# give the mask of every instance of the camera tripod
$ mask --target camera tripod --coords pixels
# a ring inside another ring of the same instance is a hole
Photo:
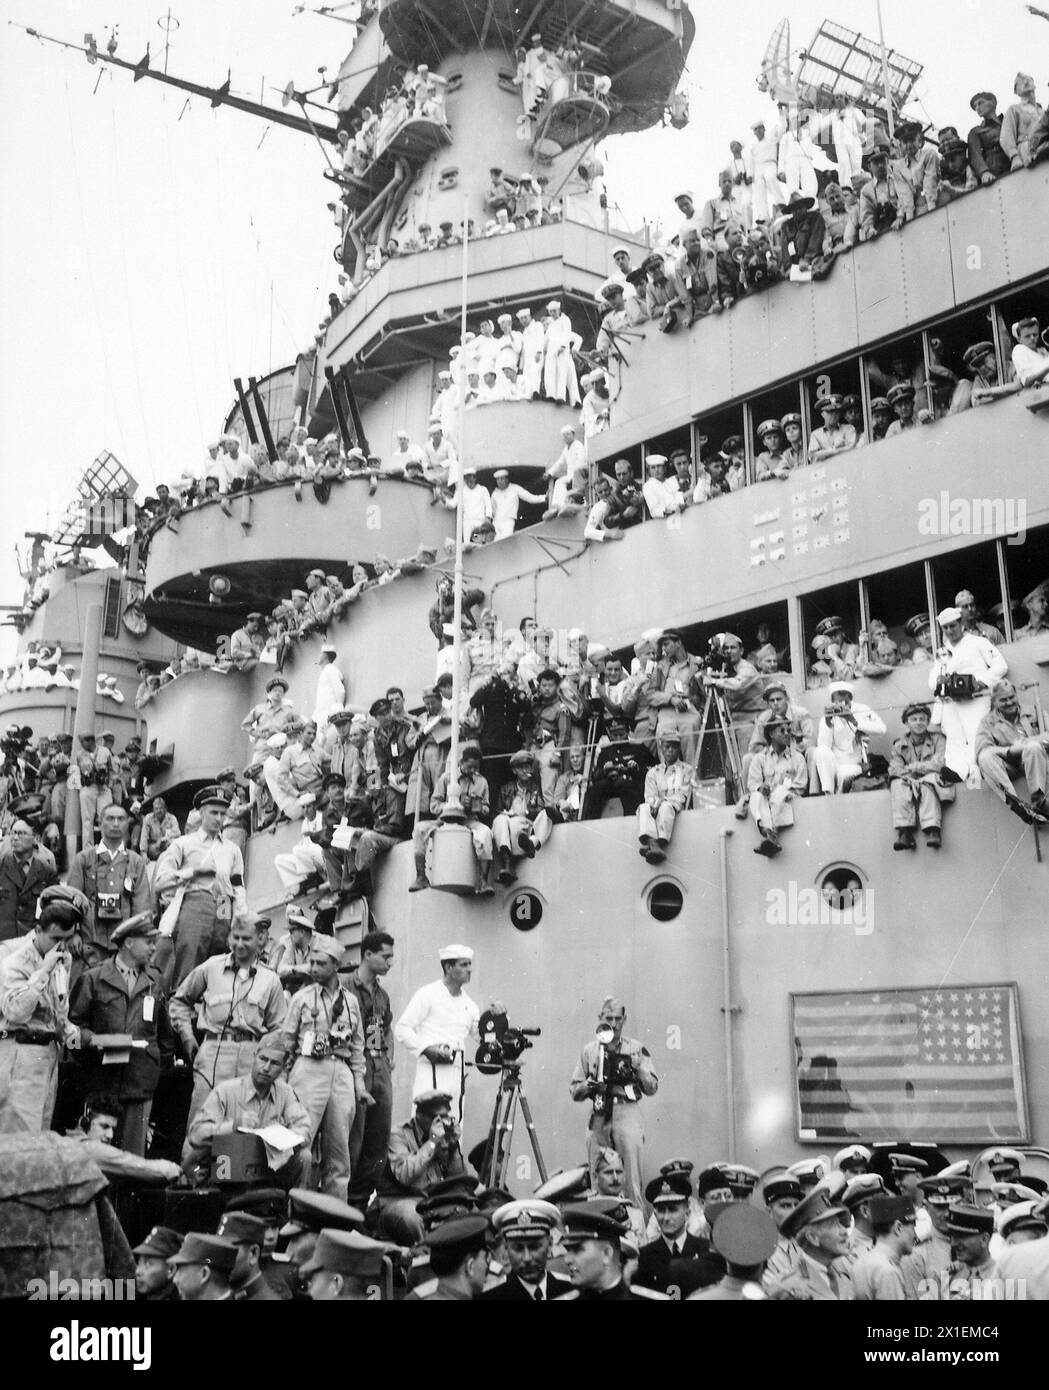
[[[503,1187],[518,1107],[521,1111],[541,1182],[547,1181],[547,1173],[529,1103],[524,1091],[520,1062],[507,1062],[502,1065],[499,1089],[496,1096],[492,1119],[479,1172],[481,1183],[487,1187]]]
[[[716,687],[710,685],[706,690],[705,701],[699,724],[696,761],[696,776],[711,775],[711,768],[715,769],[713,775],[723,775],[726,783],[727,805],[739,798],[745,790],[741,756],[736,742],[731,715],[723,692]],[[715,740],[714,751],[710,752],[705,740],[711,733]]]

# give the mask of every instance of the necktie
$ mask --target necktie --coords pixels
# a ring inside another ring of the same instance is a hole
[[[541,1286],[537,1286],[533,1295],[533,1301],[544,1301],[544,1296]]]

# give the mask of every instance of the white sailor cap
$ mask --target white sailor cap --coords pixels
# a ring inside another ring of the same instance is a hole
[[[474,954],[472,948],[456,943],[440,948],[438,955],[440,961],[463,960],[472,961]]]
[[[937,621],[941,626],[962,621],[962,613],[957,607],[947,607],[937,614]]]

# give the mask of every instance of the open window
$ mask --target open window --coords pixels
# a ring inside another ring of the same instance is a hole
[[[856,674],[860,659],[858,636],[861,629],[860,590],[855,581],[838,584],[803,596],[801,600],[802,628],[806,662],[806,687],[811,688],[825,686],[831,678],[852,679]]]

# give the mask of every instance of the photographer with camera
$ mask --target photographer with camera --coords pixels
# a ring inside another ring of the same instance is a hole
[[[452,1114],[452,1097],[446,1092],[434,1089],[421,1092],[415,1098],[415,1113],[412,1119],[398,1126],[391,1132],[385,1169],[377,1184],[383,1236],[401,1245],[413,1246],[423,1239],[423,1222],[416,1209],[433,1185],[465,1172],[466,1167],[461,1148],[461,1131]]]
[[[639,1107],[641,1096],[655,1096],[659,1084],[648,1053],[638,1040],[622,1037],[626,1014],[625,1006],[613,997],[606,997],[601,1005],[595,1039],[585,1044],[570,1082],[570,1095],[575,1102],[591,1102],[593,1106],[588,1128],[588,1159],[592,1186],[596,1185],[596,1167],[601,1147],[611,1147],[621,1156],[625,1170],[625,1192],[630,1201],[640,1207],[642,1198],[641,1160],[644,1137]]]
[[[975,789],[982,785],[975,747],[977,728],[991,710],[991,693],[1009,671],[1005,658],[994,644],[979,633],[965,630],[963,613],[958,607],[948,607],[937,615],[944,643],[930,669],[929,688],[937,697],[940,727],[946,738],[945,770]],[[933,723],[938,722],[934,711]]]
[[[851,684],[836,678],[829,686],[830,701],[819,723],[815,753],[816,787],[810,786],[810,794],[829,794],[846,791],[867,764],[867,753],[864,735],[886,733],[886,725],[867,705],[854,701]]]
[[[81,892],[56,883],[39,893],[35,929],[0,959],[0,1133],[40,1133],[49,1129],[56,1099],[59,1057],[62,1046],[80,1047],[80,1030],[69,1021],[69,1000],[72,959],[69,947],[85,916],[88,903]]]
[[[110,782],[113,769],[113,755],[104,743],[97,745],[94,733],[79,734],[80,748],[70,769],[69,786],[78,790],[81,818],[81,843],[89,846],[94,840],[96,820],[113,800]]]
[[[757,717],[765,712],[764,681],[756,666],[743,656],[743,643],[737,635],[727,632],[717,634],[711,639],[702,678],[705,690],[716,689],[723,695],[741,758],[746,752]]]

